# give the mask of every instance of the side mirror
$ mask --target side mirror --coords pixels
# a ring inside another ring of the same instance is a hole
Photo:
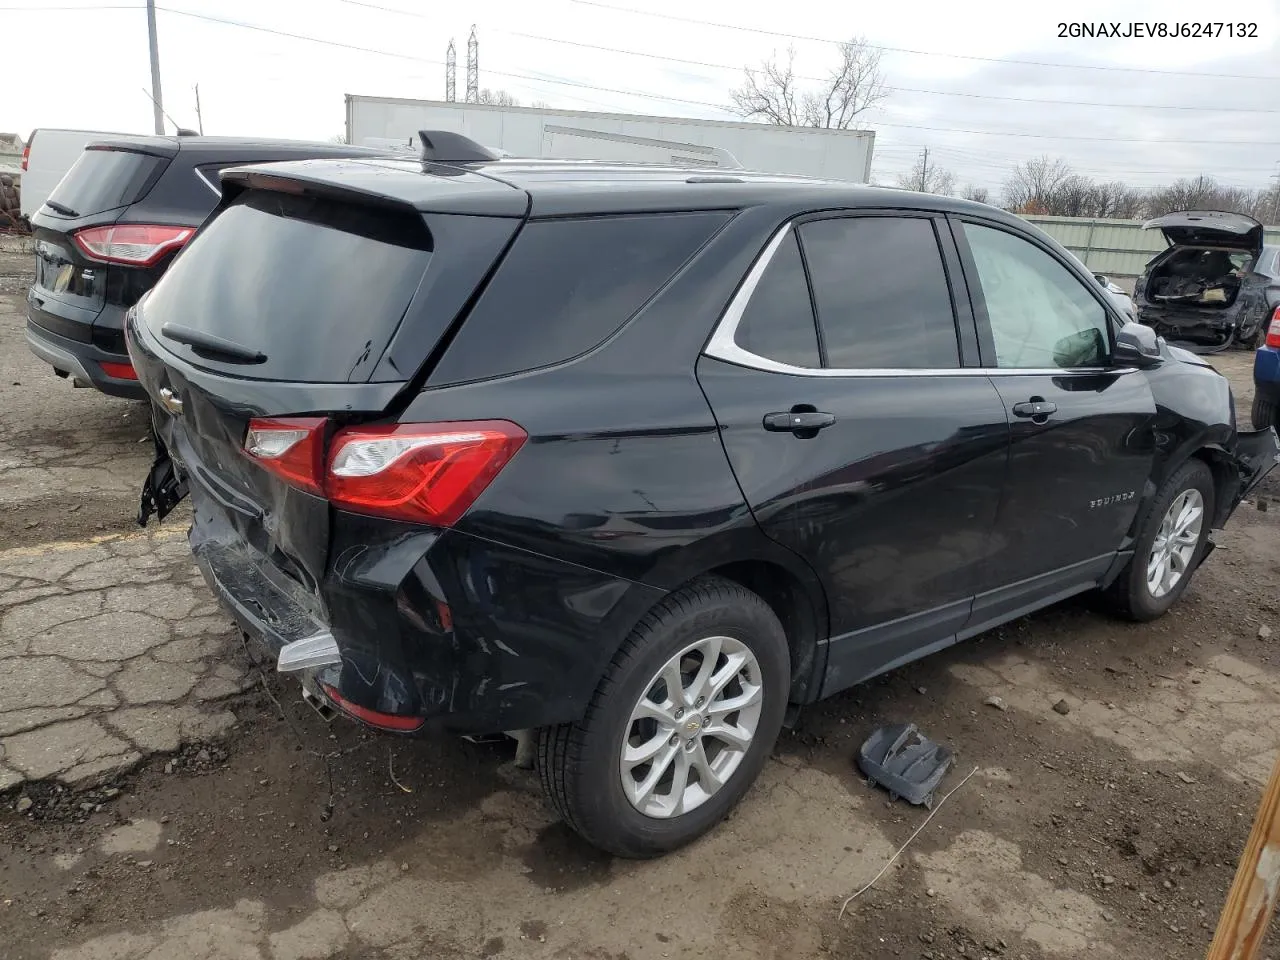
[[[1126,322],[1117,334],[1113,354],[1114,361],[1117,365],[1144,368],[1156,366],[1162,362],[1159,339],[1154,330],[1144,325],[1134,322]]]
[[[1100,273],[1094,273],[1093,275],[1098,283],[1104,287],[1109,286],[1109,279],[1107,276]]]

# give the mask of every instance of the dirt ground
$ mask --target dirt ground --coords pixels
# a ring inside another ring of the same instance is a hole
[[[126,770],[73,786],[32,775],[0,799],[0,958],[241,960],[514,957],[596,960],[834,957],[854,959],[1203,957],[1275,752],[1280,725],[1280,505],[1280,483],[1272,479],[1257,501],[1242,505],[1185,598],[1164,620],[1140,626],[1116,622],[1081,599],[1009,625],[806,710],[739,811],[703,841],[655,863],[616,861],[588,849],[553,818],[507,744],[478,745],[445,738],[411,741],[372,736],[341,720],[328,726],[268,671],[248,673],[251,689],[216,701],[237,722],[215,737],[148,746],[135,738],[141,759]],[[28,355],[21,331],[27,259],[0,254],[0,559],[36,566],[51,552],[131,532],[137,486],[150,458],[142,407],[69,387]],[[858,744],[877,724],[910,719],[958,753],[944,791],[976,769],[884,876],[839,917],[841,901],[872,879],[927,815],[864,784],[852,762]],[[132,539],[114,553],[122,585],[95,585],[107,608],[152,548]],[[1247,421],[1249,356],[1221,359]],[[218,640],[227,659],[245,662],[230,640]]]

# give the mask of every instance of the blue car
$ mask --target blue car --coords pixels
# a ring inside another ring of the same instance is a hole
[[[1251,409],[1251,419],[1255,428],[1280,427],[1280,306],[1277,306],[1271,318],[1264,342],[1255,352],[1253,376],[1254,382],[1254,397]]]

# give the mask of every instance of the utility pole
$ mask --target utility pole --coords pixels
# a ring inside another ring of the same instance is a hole
[[[929,181],[928,178],[928,155],[929,151],[927,147],[923,147],[922,154],[921,177],[917,189],[922,192],[927,191]]]
[[[195,105],[198,123],[198,129],[201,136],[204,135],[202,116],[198,83],[194,85]]]
[[[1273,188],[1275,195],[1272,208],[1271,221],[1273,225],[1280,223],[1280,170],[1272,178],[1275,182],[1275,187]]]
[[[165,131],[164,126],[164,113],[162,105],[162,98],[157,36],[155,0],[147,0],[146,6],[147,12],[151,76],[151,97],[154,109],[154,126],[156,135],[163,135]]]

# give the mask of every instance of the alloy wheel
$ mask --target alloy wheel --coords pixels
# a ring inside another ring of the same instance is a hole
[[[1152,597],[1158,599],[1164,597],[1182,581],[1190,569],[1199,540],[1204,519],[1204,498],[1198,489],[1190,488],[1175,497],[1165,514],[1156,535],[1147,563],[1147,585]]]
[[[660,820],[682,815],[702,805],[730,780],[744,759],[757,732],[763,705],[763,686],[760,666],[754,653],[738,639],[714,635],[694,642],[670,658],[646,685],[628,720],[620,757],[622,785],[627,798],[640,813]]]

